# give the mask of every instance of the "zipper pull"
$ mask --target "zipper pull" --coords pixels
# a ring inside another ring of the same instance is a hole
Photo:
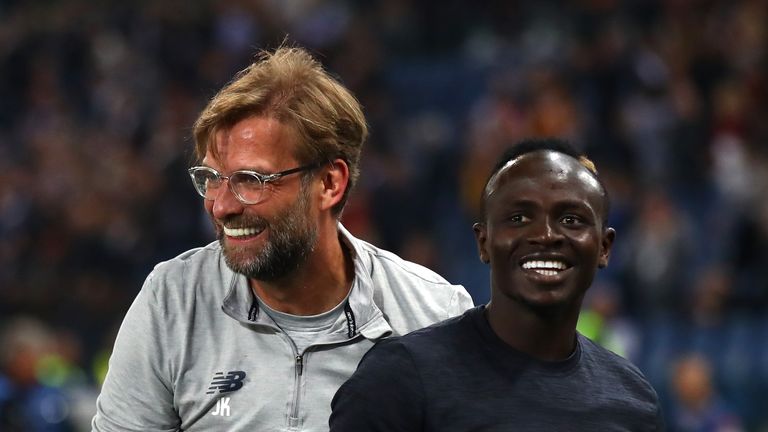
[[[298,375],[301,376],[303,372],[303,356],[299,355],[297,355],[295,359],[296,361],[296,367]]]

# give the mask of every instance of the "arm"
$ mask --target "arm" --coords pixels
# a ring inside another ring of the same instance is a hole
[[[362,359],[357,370],[352,376],[338,391],[332,401],[332,413],[330,419],[330,432],[364,431],[369,432],[415,432],[423,430],[424,418],[424,399],[422,382],[412,358],[406,348],[395,339],[389,339],[377,343]]]
[[[174,408],[173,390],[170,368],[170,361],[166,355],[167,341],[163,336],[165,327],[162,310],[152,286],[152,275],[150,275],[127,313],[118,333],[109,363],[109,370],[97,402],[97,412],[92,421],[92,432],[128,431],[175,431],[179,429],[180,420]]]

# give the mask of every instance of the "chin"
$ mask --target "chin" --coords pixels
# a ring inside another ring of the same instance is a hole
[[[578,311],[580,310],[584,294],[583,292],[576,293],[572,292],[552,292],[545,295],[539,295],[523,297],[522,302],[532,309],[537,310],[542,312],[549,311],[553,312],[558,311]]]
[[[533,286],[527,286],[522,290],[507,291],[501,290],[499,294],[525,307],[525,308],[542,310],[547,309],[558,309],[572,307],[580,307],[583,296],[583,292],[576,292],[570,288],[550,286],[545,287]]]
[[[248,266],[256,254],[247,247],[246,246],[234,245],[230,244],[226,239],[222,239],[220,243],[221,243],[222,250],[227,262],[231,267],[233,266],[241,267]]]

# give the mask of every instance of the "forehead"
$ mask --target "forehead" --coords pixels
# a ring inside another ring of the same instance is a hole
[[[550,151],[537,151],[520,156],[510,161],[491,178],[487,186],[485,195],[488,202],[494,201],[497,197],[502,196],[506,199],[514,198],[511,194],[535,192],[540,197],[556,193],[558,197],[589,201],[590,205],[596,208],[603,201],[603,192],[599,182],[590,171],[573,158],[558,152]]]
[[[269,167],[273,165],[279,165],[287,160],[293,160],[296,147],[296,137],[291,127],[272,117],[262,116],[244,118],[230,127],[217,131],[204,159],[204,163],[221,165],[233,170],[248,168]]]

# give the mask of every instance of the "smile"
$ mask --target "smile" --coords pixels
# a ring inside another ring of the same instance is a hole
[[[558,260],[530,260],[522,262],[521,266],[523,269],[530,270],[545,276],[554,276],[565,270],[569,267],[566,263]]]
[[[252,228],[254,227],[244,228],[229,228],[224,225],[223,230],[225,235],[229,237],[234,237],[234,238],[250,236],[254,236],[261,233],[262,229]]]

